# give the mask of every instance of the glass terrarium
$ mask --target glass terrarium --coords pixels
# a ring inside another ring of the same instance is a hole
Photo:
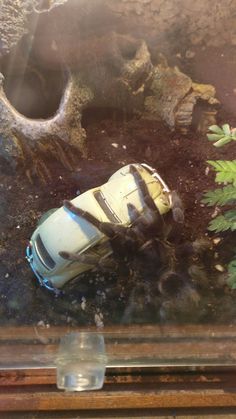
[[[2,0],[0,4],[0,69],[1,73],[0,108],[0,277],[1,369],[40,368],[56,368],[64,358],[79,358],[88,338],[92,357],[108,368],[176,367],[187,368],[220,366],[234,367],[236,359],[235,343],[236,231],[236,164],[235,155],[236,55],[235,2],[174,0],[22,0],[18,1]],[[63,388],[76,389],[76,379],[71,372]]]

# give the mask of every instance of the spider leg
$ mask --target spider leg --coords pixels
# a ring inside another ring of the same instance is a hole
[[[89,212],[77,207],[71,202],[67,200],[65,200],[63,204],[64,204],[64,207],[74,214],[79,216],[83,218],[90,223],[107,236],[107,237],[112,238],[117,234],[115,230],[115,224],[110,223],[102,222],[90,213]]]
[[[97,257],[97,256],[90,255],[86,254],[78,254],[70,252],[62,251],[58,253],[62,258],[68,260],[77,261],[84,264],[89,265],[95,269],[109,270],[114,269],[115,262],[108,258],[107,259],[107,255],[101,257],[99,261]]]
[[[62,258],[67,260],[78,261],[85,264],[92,265],[92,266],[96,264],[97,263],[97,259],[95,256],[89,255],[78,254],[70,252],[62,251],[60,251],[59,254]]]
[[[82,209],[77,207],[71,202],[66,200],[65,202],[64,200],[64,207],[66,208],[74,214],[80,216],[93,225],[109,238],[112,239],[121,237],[130,236],[131,232],[129,228],[120,224],[114,224],[107,222],[102,222],[100,221],[90,213],[87,211],[82,210]]]
[[[142,177],[135,166],[131,164],[130,169],[130,173],[133,175],[140,190],[144,201],[149,208],[154,211],[158,210],[157,209],[156,205],[149,192],[146,184]]]
[[[127,203],[128,213],[130,217],[132,223],[133,222],[140,216],[140,214],[137,209],[133,204],[129,203]]]
[[[63,206],[67,209],[74,214],[79,216],[83,218],[99,229],[100,229],[100,225],[101,223],[98,219],[88,212],[83,210],[82,209],[77,207],[71,202],[67,200],[66,199],[63,203]]]
[[[171,193],[172,207],[172,212],[174,221],[178,223],[184,223],[184,209],[183,204],[181,199],[176,191],[172,191]]]

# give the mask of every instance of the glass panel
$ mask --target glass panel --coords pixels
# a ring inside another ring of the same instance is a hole
[[[54,366],[60,338],[70,331],[96,331],[104,335],[109,366],[128,365],[235,365],[236,212],[236,118],[236,54],[235,3],[229,0],[223,2],[178,0],[47,0],[15,1],[0,4],[0,214],[0,296],[1,368]]]

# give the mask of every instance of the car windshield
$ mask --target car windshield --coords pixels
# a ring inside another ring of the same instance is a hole
[[[43,264],[47,269],[52,269],[56,266],[55,261],[54,261],[45,247],[40,235],[38,233],[35,239],[35,251],[36,251],[38,256]]]

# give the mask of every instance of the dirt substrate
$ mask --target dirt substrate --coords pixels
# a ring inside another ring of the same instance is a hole
[[[78,160],[78,168],[71,174],[55,162],[49,161],[48,166],[52,174],[52,182],[46,186],[38,183],[31,185],[24,174],[13,174],[5,163],[1,162],[0,186],[0,324],[19,325],[25,324],[56,325],[68,324],[77,325],[105,325],[119,323],[168,322],[223,322],[234,323],[236,314],[235,293],[226,286],[226,274],[216,271],[215,264],[226,266],[232,255],[234,238],[225,234],[219,244],[214,246],[207,258],[202,275],[198,275],[194,283],[200,298],[194,309],[190,303],[183,311],[177,308],[176,300],[165,302],[158,292],[155,284],[142,283],[137,286],[130,281],[117,278],[116,273],[108,274],[97,272],[91,272],[73,281],[65,287],[63,296],[56,297],[38,285],[25,259],[25,248],[40,216],[50,208],[61,206],[63,199],[75,197],[78,190],[81,192],[105,182],[112,173],[123,165],[134,162],[145,162],[156,167],[171,189],[177,190],[184,203],[186,220],[182,230],[178,232],[180,241],[192,241],[206,236],[208,223],[215,209],[201,205],[201,198],[204,191],[214,187],[214,173],[207,169],[206,159],[232,159],[236,149],[235,144],[217,150],[202,136],[194,130],[185,136],[176,132],[172,133],[158,122],[126,117],[114,111],[104,112],[93,110],[84,115],[83,123],[86,128],[89,147],[89,158],[85,161]],[[179,63],[194,76],[196,81],[215,83],[223,106],[219,113],[219,122],[228,122],[236,127],[233,112],[235,98],[236,76],[228,77],[222,85],[218,82],[218,73],[213,74],[212,67],[207,68],[207,62],[221,61],[221,51],[213,50],[211,58],[206,62],[206,51],[196,50],[192,61]],[[232,59],[232,51],[228,51],[228,55],[224,52],[224,73],[229,76],[236,61]]]

